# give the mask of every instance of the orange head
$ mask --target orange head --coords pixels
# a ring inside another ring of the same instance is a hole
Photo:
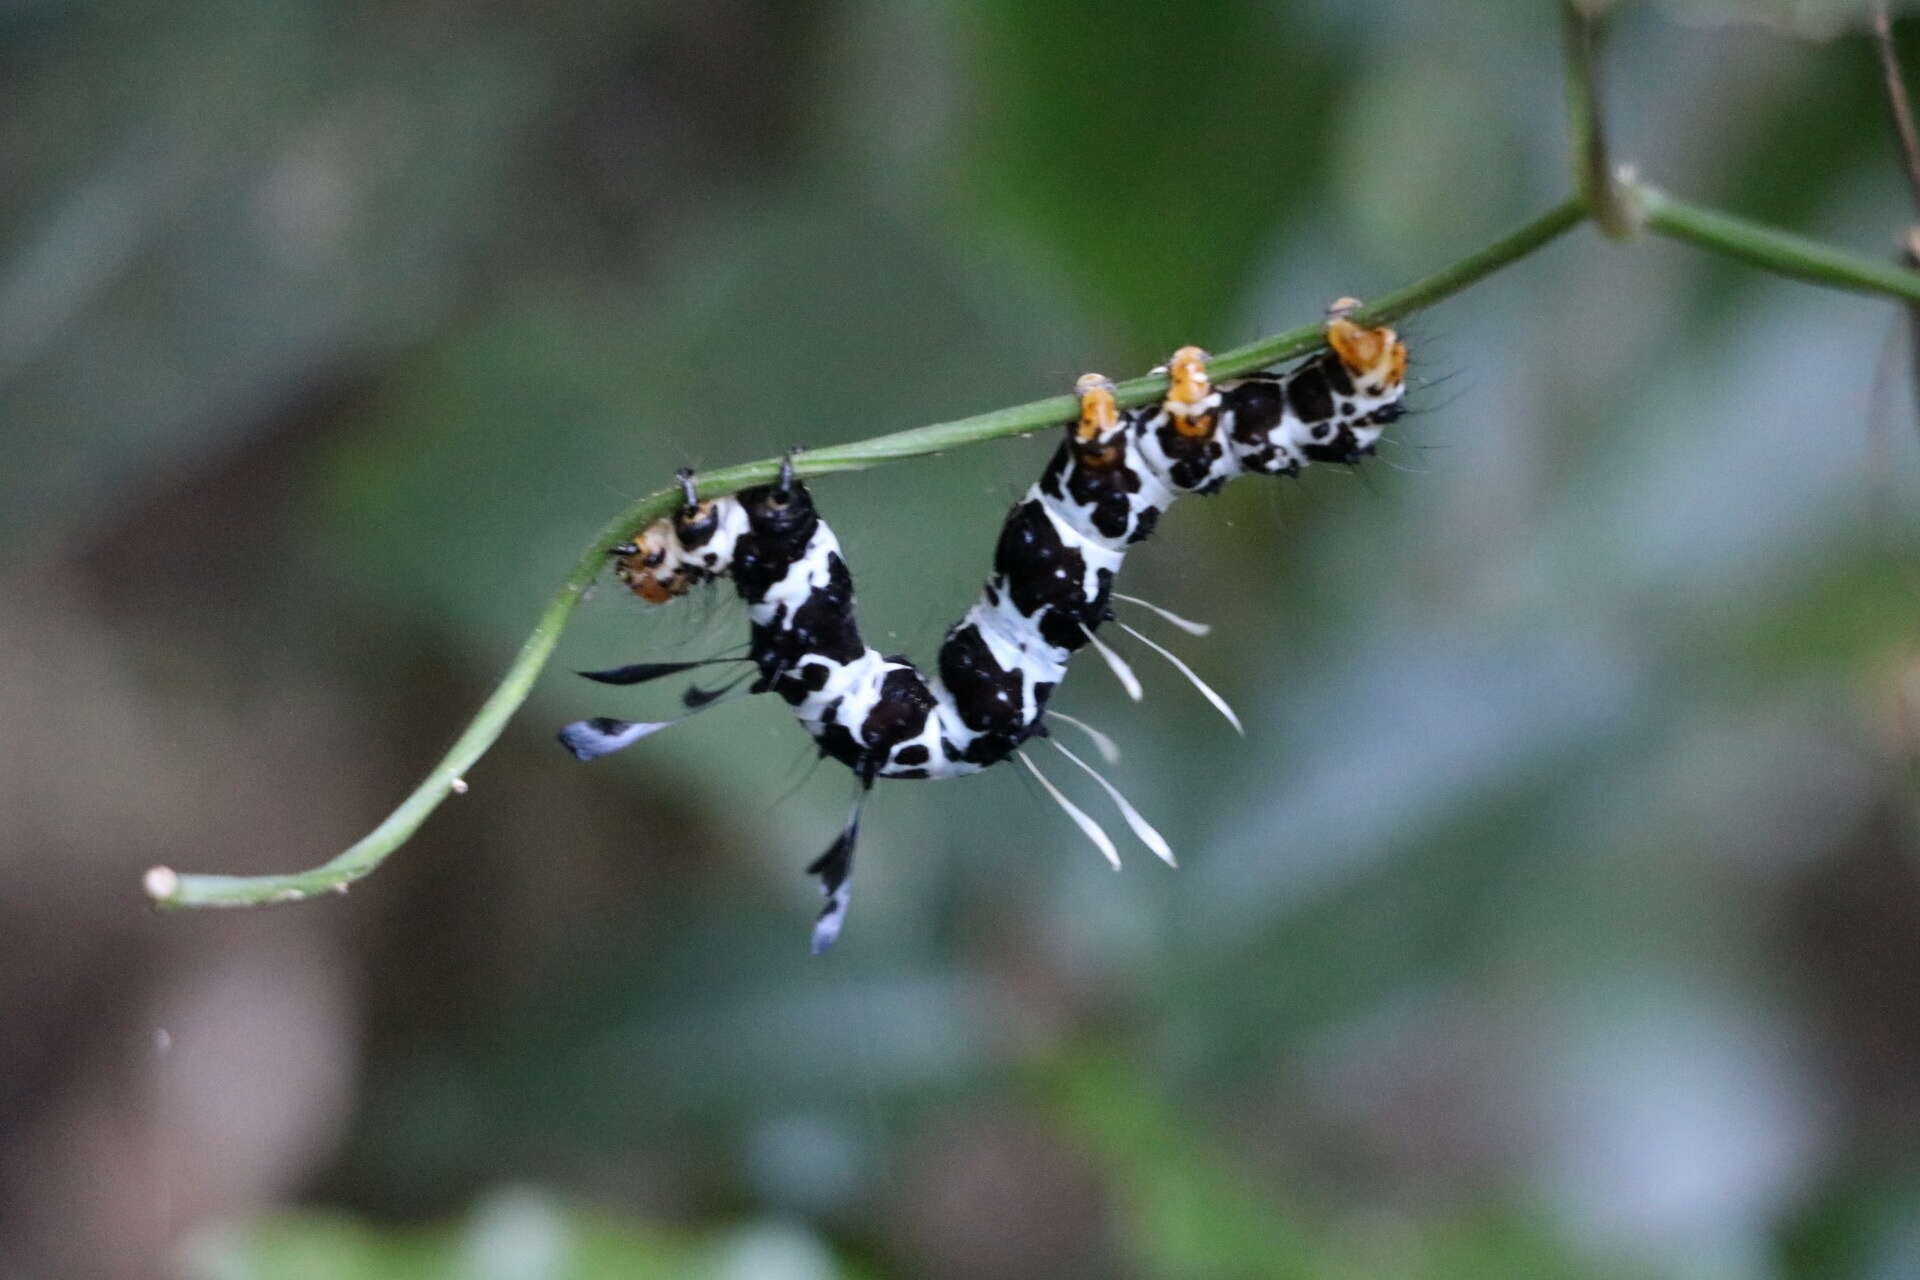
[[[618,551],[615,566],[616,576],[647,603],[659,604],[686,592],[692,584],[692,578],[681,571],[678,539],[675,535],[672,520],[663,518],[649,525]]]

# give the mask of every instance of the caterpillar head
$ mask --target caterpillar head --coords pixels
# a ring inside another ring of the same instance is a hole
[[[1392,328],[1362,328],[1349,318],[1362,305],[1354,298],[1341,298],[1330,307],[1326,330],[1328,344],[1352,379],[1357,390],[1366,397],[1379,397],[1394,394],[1404,382],[1407,358],[1406,347]]]
[[[614,548],[616,577],[649,604],[660,604],[687,592],[699,578],[684,562],[684,553],[671,518],[662,518],[651,523],[628,543]]]

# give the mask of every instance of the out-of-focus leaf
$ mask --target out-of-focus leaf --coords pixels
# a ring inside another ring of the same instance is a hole
[[[1073,292],[1133,353],[1160,356],[1208,331],[1232,308],[1273,229],[1315,198],[1310,176],[1326,162],[1327,118],[1345,74],[1337,55],[1296,56],[1303,33],[1297,11],[1252,0],[1217,0],[1172,6],[1133,0],[1119,5],[1096,0],[1000,1],[970,7],[976,130],[970,165],[982,199],[1020,237],[1034,239]]]
[[[539,100],[531,91],[546,71],[538,50],[472,36],[436,57],[408,58],[309,23],[274,24],[241,5],[226,18],[161,26],[137,45],[152,101],[110,126],[38,209],[16,220],[0,270],[0,416],[13,425],[12,446],[32,464],[0,472],[0,538],[28,527],[85,520],[112,493],[185,468],[294,404],[310,382],[397,348],[446,313],[462,266],[497,226],[511,145]]]

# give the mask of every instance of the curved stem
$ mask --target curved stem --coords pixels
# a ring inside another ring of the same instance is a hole
[[[301,873],[253,876],[177,873],[166,867],[154,867],[145,874],[144,889],[155,905],[163,908],[256,906],[295,902],[323,893],[344,893],[348,885],[375,870],[393,850],[406,841],[444,798],[467,790],[464,774],[497,739],[524,700],[566,626],[575,605],[606,563],[607,549],[633,529],[673,509],[680,497],[671,490],[645,497],[605,527],[556,592],[496,688],[439,763],[400,806],[367,835],[328,862]]]
[[[147,871],[143,887],[155,906],[167,909],[263,906],[301,901],[320,894],[346,892],[347,886],[376,869],[448,795],[465,791],[464,775],[496,740],[531,689],[583,593],[604,568],[609,550],[645,525],[675,509],[682,499],[677,487],[647,495],[610,520],[576,562],[492,694],[446,754],[399,807],[366,836],[329,861],[307,871],[278,875],[240,876],[178,873],[163,865]],[[1079,408],[1073,395],[1061,395],[983,414],[801,454],[796,469],[803,477],[855,470],[1054,426],[1071,420]],[[1423,309],[1545,246],[1585,219],[1583,202],[1570,199],[1497,241],[1422,280],[1376,299],[1353,316],[1357,324],[1378,325]],[[1316,322],[1216,355],[1208,367],[1220,379],[1238,376],[1314,351],[1323,345],[1323,325]],[[708,498],[773,480],[782,461],[774,458],[701,473],[698,492]],[[1165,392],[1165,376],[1148,376],[1121,383],[1116,391],[1123,406],[1145,404]]]

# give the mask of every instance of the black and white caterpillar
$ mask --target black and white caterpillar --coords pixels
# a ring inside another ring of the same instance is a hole
[[[751,693],[779,693],[824,754],[851,768],[859,784],[849,821],[828,850],[808,867],[827,896],[812,938],[816,954],[834,942],[844,922],[863,798],[877,779],[951,778],[975,773],[1016,754],[1029,739],[1045,735],[1048,704],[1076,651],[1093,645],[1137,698],[1138,686],[1123,661],[1094,634],[1110,618],[1114,581],[1129,547],[1150,536],[1161,513],[1184,493],[1212,494],[1240,474],[1294,475],[1311,462],[1355,463],[1373,451],[1382,427],[1401,414],[1407,350],[1391,328],[1362,328],[1349,318],[1359,303],[1343,298],[1329,310],[1326,351],[1283,373],[1262,373],[1215,385],[1199,348],[1181,348],[1165,367],[1171,384],[1160,404],[1121,412],[1110,380],[1090,373],[1076,383],[1081,412],[1043,474],[1005,519],[982,596],[944,638],[932,679],[904,657],[884,656],[864,643],[855,618],[853,581],[837,539],[788,461],[776,483],[698,502],[689,471],[680,473],[686,504],[614,550],[617,576],[647,602],[662,603],[704,582],[729,574],[748,609],[752,632],[744,658],[644,664],[585,674],[603,683],[633,684],[723,661],[750,662]],[[595,718],[568,724],[558,736],[581,761],[608,754],[673,723]],[[1172,863],[1169,845],[1089,764],[1055,743],[1098,781],[1142,842]],[[1021,761],[1116,866],[1119,861],[1111,840],[1022,754]],[[1177,664],[1230,719],[1233,712],[1172,654],[1126,628]],[[690,709],[712,704],[719,694],[695,688],[685,698]]]

